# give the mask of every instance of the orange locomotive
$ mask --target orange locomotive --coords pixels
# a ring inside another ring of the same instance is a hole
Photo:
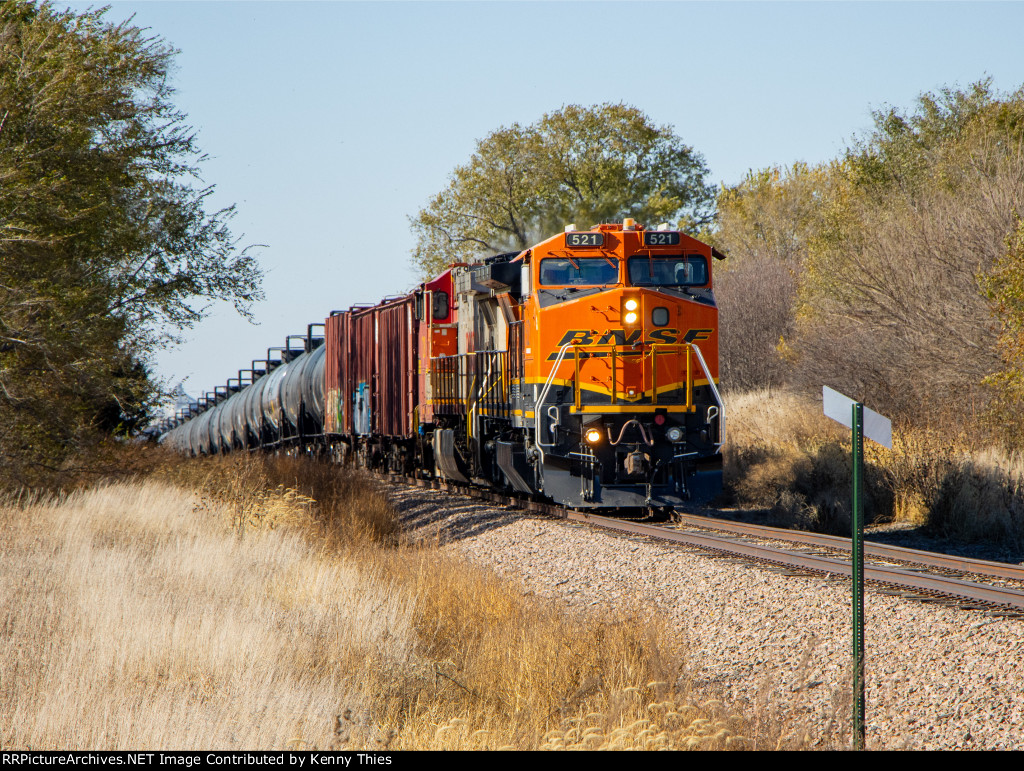
[[[587,231],[568,230],[523,252],[492,257],[479,264],[460,266],[418,289],[419,349],[418,462],[449,479],[505,487],[577,508],[633,508],[666,509],[687,501],[707,500],[721,491],[724,408],[718,392],[718,315],[712,289],[711,261],[718,251],[678,231],[648,230],[627,219],[623,224],[601,225]]]
[[[711,262],[716,250],[675,230],[647,230],[627,219],[624,223],[564,232],[520,253],[500,254],[473,265],[457,265],[407,295],[331,313],[321,339],[307,326],[303,349],[277,348],[159,429],[170,446],[195,454],[268,449],[326,454],[366,466],[512,490],[577,508],[666,510],[685,501],[705,501],[721,491],[724,408],[718,393],[718,317],[712,289]]]

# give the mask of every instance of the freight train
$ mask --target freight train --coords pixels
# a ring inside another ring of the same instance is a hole
[[[160,427],[162,443],[194,455],[263,449],[316,453],[364,467],[495,488],[578,509],[666,511],[685,502],[704,502],[721,492],[725,409],[718,390],[718,314],[712,286],[712,260],[724,257],[712,247],[665,225],[651,230],[628,219],[583,230],[572,227],[524,251],[494,255],[472,264],[457,264],[408,294],[336,312],[279,347]]]

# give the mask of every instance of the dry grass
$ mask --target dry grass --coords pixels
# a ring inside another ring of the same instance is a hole
[[[581,748],[625,748],[686,747],[696,738],[702,747],[746,746],[746,721],[727,712],[721,703],[709,703],[687,692],[685,675],[678,653],[672,653],[664,631],[652,622],[633,619],[599,619],[568,615],[562,607],[523,595],[521,588],[475,566],[426,550],[416,562],[401,556],[394,575],[416,598],[416,621],[423,653],[432,663],[432,681],[426,698],[396,700],[382,717],[398,734],[401,747],[442,749],[497,748],[535,749],[576,743]],[[648,707],[668,701],[688,707],[680,716],[652,712]],[[709,724],[717,727],[708,735]]]
[[[658,621],[571,616],[560,606],[525,595],[520,587],[427,547],[403,542],[387,500],[370,480],[305,460],[237,458],[172,464],[146,482],[118,483],[75,492],[59,500],[11,501],[0,509],[0,537],[6,557],[0,574],[0,748],[314,748],[447,749],[632,748],[731,749],[802,745],[769,716],[741,717],[720,702],[689,691],[681,658]]]
[[[297,532],[231,528],[227,511],[166,483],[153,481],[136,485],[117,484],[74,494],[64,500],[4,508],[0,516],[5,558],[0,571],[0,618],[4,619],[0,647],[0,744],[4,747],[107,749],[123,748],[284,747],[299,741],[325,746],[333,739],[329,717],[343,705],[368,707],[374,695],[366,690],[366,672],[409,665],[402,659],[415,650],[411,603],[370,567],[321,558]]]
[[[889,459],[897,492],[895,514],[897,519],[921,524],[936,535],[966,542],[990,542],[1018,549],[1024,548],[1024,456],[1011,454],[991,447],[979,447],[962,437],[951,439],[939,431],[920,429],[903,433],[894,444],[894,450]]]
[[[772,521],[779,525],[832,533],[849,533],[850,523],[851,460],[848,431],[824,416],[819,403],[785,391],[755,391],[727,396],[729,420],[729,441],[725,449],[726,485],[738,505],[769,510]],[[870,457],[865,474],[866,511],[877,520],[892,517],[892,486],[888,470]]]
[[[231,510],[234,527],[274,528],[281,524],[298,525],[321,540],[326,548],[369,543],[388,544],[400,536],[400,528],[393,509],[382,491],[364,474],[356,471],[342,472],[338,466],[301,456],[236,454],[202,459],[181,459],[176,456],[153,471],[153,476],[181,487],[197,490],[216,503]]]
[[[873,521],[904,521],[918,524],[934,534],[964,541],[987,541],[1017,548],[1024,546],[1024,458],[981,445],[971,434],[951,435],[948,428],[895,426],[892,451],[871,442],[865,442],[867,513]],[[820,403],[791,393],[760,391],[729,395],[729,444],[726,449],[726,478],[728,488],[739,505],[768,509],[780,524],[829,532],[849,532],[851,476],[849,432],[822,415]]]
[[[0,513],[0,748],[103,748],[676,749],[803,748],[816,738],[778,722],[768,700],[742,715],[708,695],[691,691],[683,661],[700,652],[681,650],[656,617],[609,618],[571,614],[559,605],[524,595],[521,587],[426,546],[406,542],[387,499],[372,481],[308,459],[235,457],[164,463],[147,481],[83,488],[59,499],[8,500]],[[849,493],[849,461],[845,432],[820,416],[820,406],[783,393],[730,398],[729,482],[737,498],[769,504],[779,516],[815,527],[840,521]],[[871,483],[892,516],[920,521],[936,531],[961,537],[1021,539],[1024,462],[917,432],[897,431],[894,451],[870,450]]]

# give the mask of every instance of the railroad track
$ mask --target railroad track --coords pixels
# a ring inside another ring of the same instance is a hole
[[[396,475],[385,475],[389,480],[431,489],[438,489],[504,505],[509,505],[601,529],[675,543],[721,555],[734,557],[795,572],[843,579],[852,577],[851,562],[842,556],[795,550],[755,541],[787,542],[841,553],[850,551],[850,539],[680,513],[670,525],[605,517],[437,480],[412,479]],[[886,593],[1024,618],[1024,567],[867,542],[865,548],[865,580]],[[1019,587],[967,580],[961,576],[1017,582]],[[694,531],[718,531],[723,534]]]
[[[865,541],[865,557],[870,558],[919,565],[967,574],[1020,581],[1024,585],[1024,566],[955,556]],[[756,537],[805,544],[845,552],[851,552],[850,538],[827,535],[724,520],[717,520],[695,515],[677,514],[674,519],[679,525],[730,532]]]

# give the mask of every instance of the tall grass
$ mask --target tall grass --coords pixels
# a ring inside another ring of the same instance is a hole
[[[343,544],[388,543],[399,537],[400,527],[396,515],[386,496],[367,474],[356,470],[341,471],[338,466],[302,456],[282,455],[236,455],[184,460],[174,456],[153,470],[152,475],[181,487],[190,488],[230,511],[234,527],[273,528],[285,521],[313,533],[329,548],[336,548]]]
[[[378,669],[407,666],[404,660],[415,650],[411,603],[378,571],[336,560],[322,560],[297,532],[240,530],[226,525],[227,512],[183,490],[160,482],[94,488],[59,500],[2,509],[5,560],[0,568],[0,616],[5,622],[0,641],[0,744],[5,748],[174,748],[286,746],[295,739],[326,745],[332,738],[329,716],[342,706],[365,709],[374,697],[364,676]]]
[[[146,480],[81,488],[62,497],[9,499],[0,510],[0,748],[244,747],[442,749],[673,749],[800,748],[816,738],[776,719],[768,700],[744,714],[691,687],[683,661],[701,652],[683,649],[657,618],[582,616],[427,544],[409,542],[385,494],[370,478],[306,459],[237,457],[159,463]],[[781,521],[821,528],[842,522],[850,488],[847,432],[822,418],[819,405],[781,392],[730,398],[729,488],[742,504],[768,506]],[[1024,463],[1014,458],[920,430],[896,432],[894,450],[869,450],[869,486],[881,516],[916,522],[940,534],[1021,544]]]
[[[773,747],[790,740],[779,721],[739,716],[725,704],[690,690],[680,650],[656,619],[604,618],[574,614],[555,603],[524,595],[521,587],[426,545],[407,542],[385,497],[374,481],[302,458],[217,458],[172,464],[144,482],[114,484],[78,491],[60,499],[10,501],[0,509],[0,536],[7,559],[0,566],[0,746],[7,748],[245,747],[438,749],[639,748],[723,749]]]
[[[820,406],[798,395],[782,391],[755,391],[729,395],[729,442],[725,448],[726,486],[740,505],[768,510],[773,521],[780,525],[833,533],[849,532],[851,518],[850,497],[852,470],[848,436],[843,429],[823,415]],[[878,519],[892,517],[892,485],[886,468],[870,462],[866,471],[865,488],[868,510]]]
[[[936,535],[970,543],[987,542],[1016,550],[1024,549],[1024,455],[1010,453],[991,446],[979,445],[963,437],[952,439],[937,431],[919,429],[901,434],[889,459],[897,492],[895,514],[897,519],[918,523]]]
[[[901,521],[919,525],[934,535],[970,542],[984,541],[1017,549],[1024,548],[1024,458],[990,447],[966,430],[958,435],[925,426],[895,425],[892,451],[868,441],[865,445],[867,510],[874,521]],[[829,532],[849,532],[850,515],[851,465],[849,432],[823,416],[820,402],[785,391],[757,391],[729,395],[730,440],[725,450],[727,488],[738,505],[766,509],[779,524]]]

